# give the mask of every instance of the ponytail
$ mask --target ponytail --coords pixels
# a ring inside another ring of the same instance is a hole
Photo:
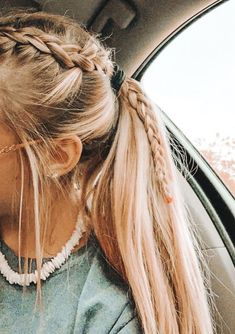
[[[175,334],[192,334],[213,333],[209,304],[208,304],[202,268],[200,267],[199,256],[205,266],[199,246],[196,241],[179,189],[173,160],[171,156],[166,130],[154,105],[144,92],[138,82],[127,77],[121,87],[118,98],[119,108],[119,119],[116,134],[109,155],[104,163],[94,196],[94,204],[92,213],[95,232],[108,259],[115,269],[120,272],[129,284],[143,328],[144,333]]]
[[[129,285],[144,334],[213,334],[213,325],[210,315],[209,299],[211,292],[203,273],[209,273],[187,211],[177,182],[176,169],[171,154],[166,130],[158,112],[137,81],[126,77],[116,97],[110,83],[114,66],[111,59],[112,49],[105,48],[96,37],[87,32],[75,21],[65,16],[41,12],[31,13],[17,12],[1,19],[0,36],[0,53],[2,61],[1,69],[5,71],[4,64],[5,60],[12,65],[2,83],[4,94],[1,104],[3,119],[7,120],[21,140],[44,139],[45,149],[39,145],[26,151],[33,180],[32,184],[34,199],[37,269],[40,275],[42,248],[40,242],[40,227],[44,228],[51,219],[51,199],[48,193],[48,183],[44,177],[48,167],[45,151],[51,152],[53,146],[51,138],[63,138],[69,135],[78,135],[83,143],[83,149],[79,164],[62,178],[65,182],[60,181],[53,183],[66,197],[73,185],[80,181],[80,167],[84,167],[81,182],[81,200],[76,204],[97,238],[108,262]],[[92,194],[90,209],[86,203]],[[28,208],[22,204],[23,188],[21,194],[21,208]],[[40,283],[38,279],[37,292],[40,293]],[[10,77],[12,84],[7,84]]]

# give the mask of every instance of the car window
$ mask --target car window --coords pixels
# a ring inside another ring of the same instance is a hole
[[[235,22],[234,18],[235,8],[235,0],[229,0],[211,10],[184,29],[162,49],[148,67],[141,79],[143,86],[152,99],[171,119],[179,129],[183,132],[214,170],[234,196],[235,192],[235,101],[234,97],[235,89]]]

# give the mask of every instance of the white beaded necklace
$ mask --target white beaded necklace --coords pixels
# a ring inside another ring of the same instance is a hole
[[[82,236],[82,235],[86,230],[85,225],[82,219],[80,219],[78,214],[78,218],[76,223],[76,227],[72,234],[71,238],[69,240],[58,254],[54,258],[47,262],[42,265],[40,276],[42,280],[46,280],[49,276],[56,268],[60,268],[65,261],[69,256],[74,248],[78,243]],[[4,255],[0,252],[0,271],[2,274],[10,284],[17,284],[22,286],[26,285],[27,287],[31,282],[36,283],[38,276],[38,272],[37,270],[33,273],[20,274],[11,269]]]

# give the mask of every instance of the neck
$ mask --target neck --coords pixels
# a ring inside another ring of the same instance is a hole
[[[55,202],[60,204],[52,208],[50,220],[47,227],[43,244],[44,244],[42,257],[47,258],[56,256],[58,252],[60,252],[62,248],[70,238],[75,228],[78,212],[78,205],[69,199],[62,199]],[[22,216],[21,242],[19,248],[18,238],[19,240],[19,226],[18,222],[14,221],[14,217],[6,216],[2,219],[0,226],[0,238],[11,248],[15,255],[23,257],[36,258],[35,242],[34,221],[33,219],[27,219]],[[88,233],[84,233],[77,246],[73,249],[73,253],[86,244],[88,237]],[[26,228],[27,224],[29,228]],[[42,235],[41,237],[41,243],[42,241]]]

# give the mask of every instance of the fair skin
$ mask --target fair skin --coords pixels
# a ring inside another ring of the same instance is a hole
[[[19,252],[18,241],[18,222],[17,217],[12,214],[11,203],[12,203],[13,189],[17,189],[16,194],[18,204],[20,198],[21,174],[20,165],[15,158],[17,154],[14,150],[5,154],[0,155],[0,239],[4,241],[13,251],[18,256]],[[55,204],[52,208],[51,219],[47,232],[48,237],[45,242],[43,257],[50,257],[54,256],[58,253],[70,238],[75,227],[78,210],[79,190],[74,190],[70,198],[63,198],[55,190],[52,185],[50,192]],[[58,156],[48,159],[48,166],[51,172],[57,172],[59,176],[67,174],[70,171],[78,164],[82,150],[82,144],[80,138],[75,135],[70,137],[71,141],[66,141],[62,139],[56,141]],[[34,221],[33,210],[33,197],[26,185],[24,188],[25,199],[27,197],[27,209],[22,212],[21,256],[32,258],[36,258],[35,247]],[[5,146],[9,146],[18,142],[14,133],[5,123],[0,122],[0,149]],[[85,232],[78,245],[74,248],[73,252],[77,250],[86,244],[88,235]],[[25,231],[27,222],[30,227],[30,233]],[[27,168],[26,173],[26,184],[29,173]],[[26,211],[28,215],[26,218]]]

